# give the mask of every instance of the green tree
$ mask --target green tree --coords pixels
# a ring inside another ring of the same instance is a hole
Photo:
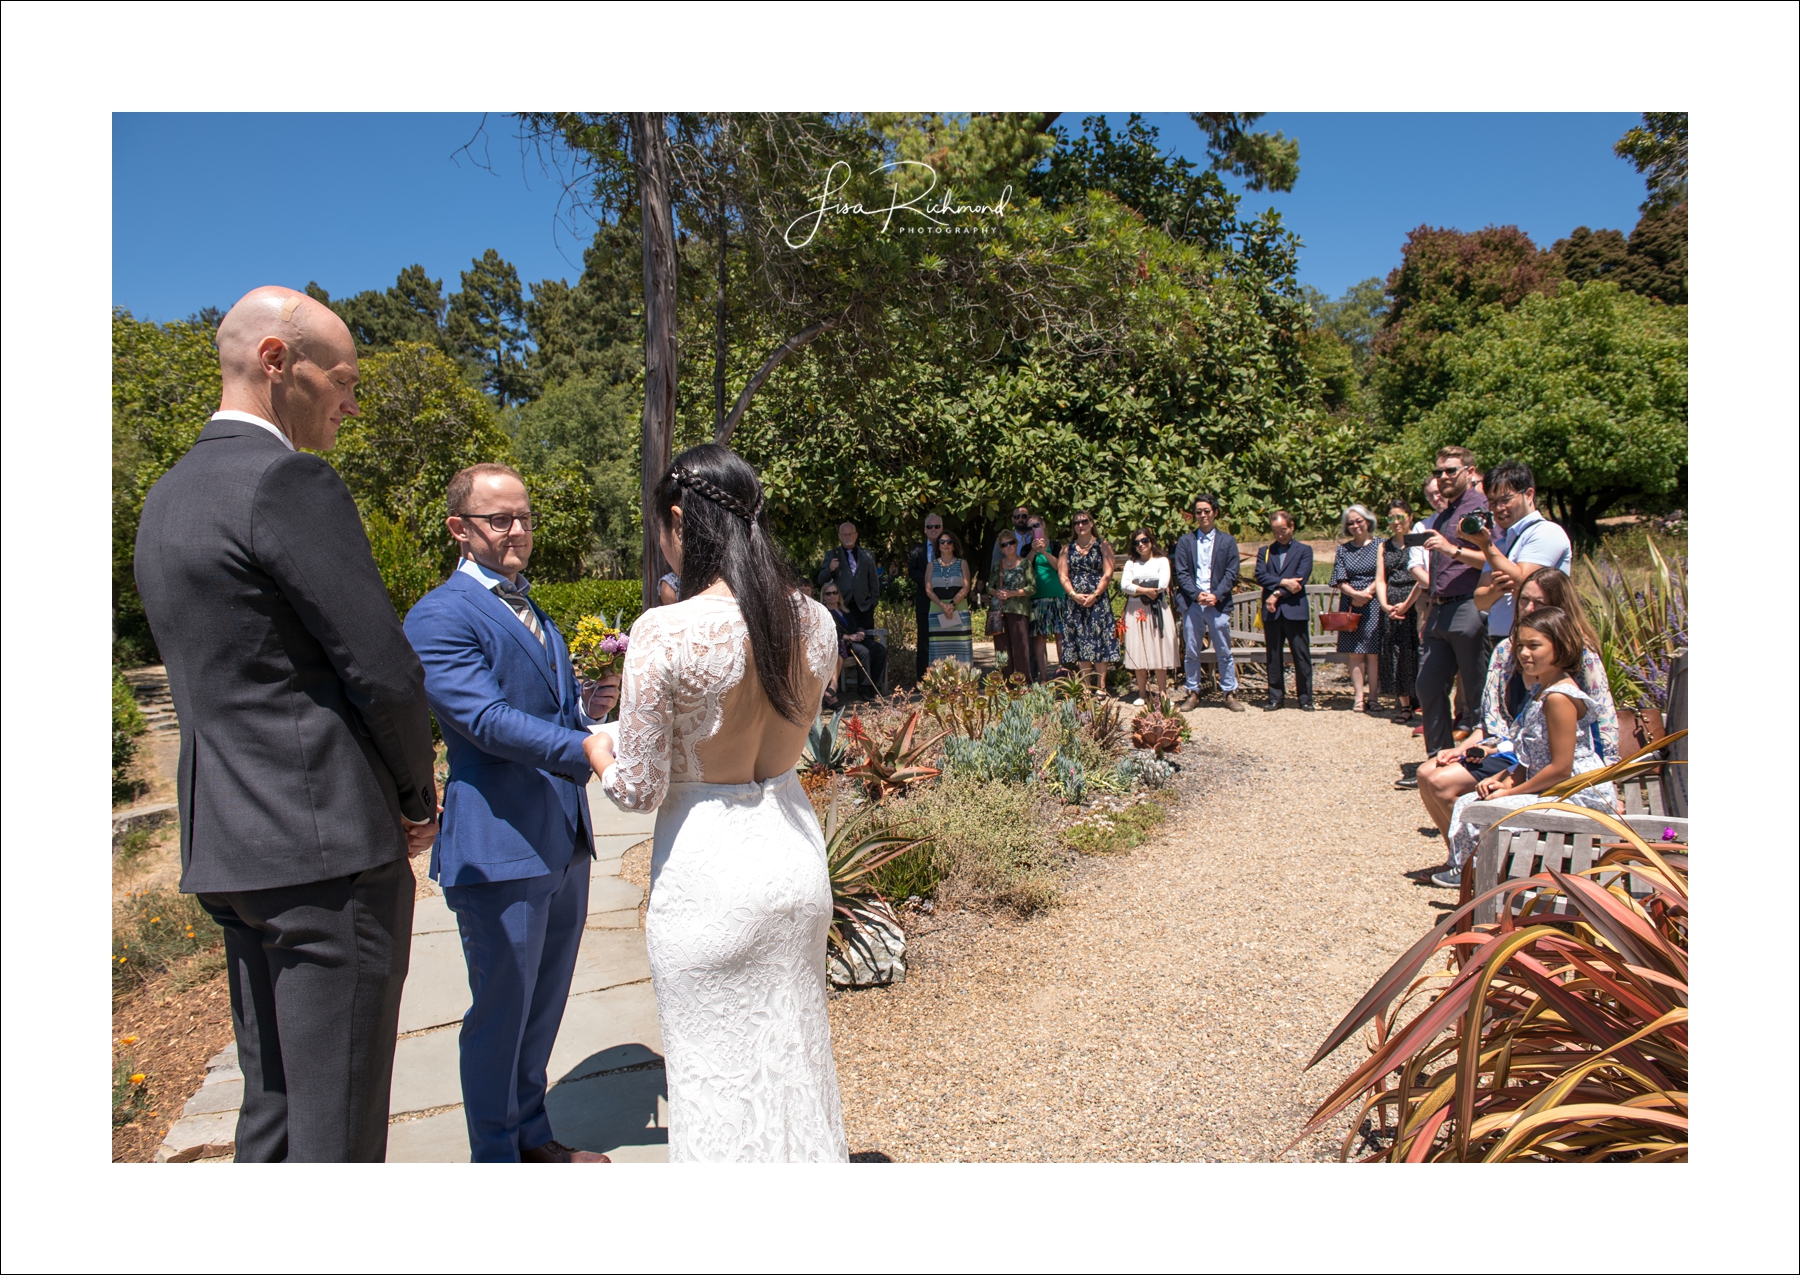
[[[134,545],[143,502],[150,488],[191,446],[221,401],[222,387],[212,324],[205,321],[159,324],[136,320],[126,309],[113,310],[112,428],[113,440],[113,601],[115,658],[126,663],[155,662],[156,652],[133,577]]]
[[[577,376],[549,386],[537,400],[508,414],[505,425],[512,436],[513,461],[531,482],[573,470],[585,475],[592,505],[583,511],[591,537],[588,564],[597,575],[621,577],[637,573],[640,536],[638,490],[639,403],[637,386],[629,382]]]
[[[1475,232],[1421,226],[1409,234],[1400,266],[1389,274],[1386,285],[1390,305],[1382,327],[1373,339],[1370,383],[1385,431],[1396,432],[1436,405],[1450,389],[1444,350],[1437,348],[1441,338],[1470,331],[1533,294],[1554,296],[1562,265],[1553,254],[1539,249],[1517,226],[1491,226]]]
[[[1688,118],[1686,112],[1648,113],[1642,115],[1642,124],[1629,130],[1615,145],[1615,154],[1632,162],[1637,171],[1645,176],[1648,197],[1641,207],[1644,212],[1668,208],[1687,199],[1688,137]]]
[[[516,269],[491,248],[472,261],[472,268],[461,273],[461,289],[450,298],[445,333],[454,348],[464,357],[483,368],[483,384],[503,404],[530,400],[535,391],[525,358],[528,339],[523,291]]]
[[[576,377],[600,376],[610,383],[642,381],[642,278],[640,233],[624,220],[601,223],[583,254],[583,271],[573,286],[562,280],[543,280],[533,285],[524,312],[531,347],[526,365],[537,384],[545,388]]]
[[[403,342],[432,344],[448,351],[449,343],[444,330],[446,309],[441,280],[430,279],[422,266],[415,263],[399,272],[395,285],[383,291],[369,290],[335,302],[317,282],[308,282],[306,293],[333,310],[348,326],[361,354],[388,351]]]
[[[1413,473],[1421,476],[1437,446],[1455,442],[1471,448],[1483,465],[1507,456],[1523,457],[1536,474],[1540,499],[1571,532],[1589,543],[1597,536],[1596,520],[1617,503],[1630,498],[1667,499],[1685,487],[1687,459],[1687,308],[1662,305],[1603,281],[1580,288],[1566,282],[1555,297],[1529,295],[1513,311],[1444,342],[1449,392],[1407,431],[1402,446]]]
[[[1316,326],[1332,333],[1349,346],[1359,369],[1367,363],[1375,336],[1382,327],[1390,303],[1381,277],[1371,277],[1350,286],[1338,300],[1332,301],[1316,288],[1301,287],[1301,299],[1313,310]]]
[[[1628,239],[1615,229],[1594,231],[1579,226],[1568,238],[1556,241],[1552,249],[1569,280],[1581,284],[1601,280],[1613,282],[1627,290],[1674,305],[1687,304],[1687,205],[1684,201],[1672,207],[1653,209],[1642,216]]]
[[[1567,238],[1556,240],[1551,250],[1561,263],[1564,277],[1578,285],[1604,280],[1617,283],[1630,258],[1625,234],[1613,229],[1592,230],[1586,226],[1578,226]]]

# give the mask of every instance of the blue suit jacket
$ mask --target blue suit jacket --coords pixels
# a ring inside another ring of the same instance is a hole
[[[1280,586],[1280,579],[1299,578],[1304,584],[1310,582],[1314,558],[1312,548],[1296,539],[1290,544],[1280,572],[1268,566],[1268,557],[1279,547],[1273,544],[1264,546],[1257,551],[1255,577],[1262,590],[1261,599],[1265,607],[1270,594],[1279,591],[1280,598],[1276,613],[1282,618],[1295,621],[1308,620],[1308,604],[1304,586],[1299,594],[1290,594]]]
[[[441,829],[432,851],[431,876],[451,886],[537,877],[565,867],[577,849],[592,855],[592,837],[585,785],[591,772],[582,746],[589,735],[579,719],[577,686],[566,645],[550,618],[537,610],[547,640],[542,646],[510,608],[475,578],[459,571],[419,601],[406,617],[404,629],[424,668],[426,694],[447,746],[449,770]]]

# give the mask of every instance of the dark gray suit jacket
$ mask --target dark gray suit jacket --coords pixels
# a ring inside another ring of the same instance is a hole
[[[1217,597],[1217,609],[1223,611],[1229,608],[1232,593],[1240,572],[1240,552],[1233,536],[1215,527],[1209,591]],[[1173,575],[1177,614],[1184,615],[1187,608],[1195,604],[1198,592],[1194,580],[1197,558],[1196,532],[1190,530],[1178,538],[1172,556],[1171,570]]]
[[[435,813],[434,754],[421,668],[379,577],[354,501],[341,478],[321,457],[288,450],[280,440],[255,424],[222,420],[209,422],[192,449],[153,486],[145,501],[136,542],[135,576],[149,622],[166,665],[181,736],[179,787],[183,891],[216,893],[268,889],[348,876],[405,856],[400,816],[422,821]]]

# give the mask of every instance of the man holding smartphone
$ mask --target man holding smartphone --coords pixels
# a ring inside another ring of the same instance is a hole
[[[1449,446],[1438,451],[1433,476],[1447,505],[1432,518],[1424,548],[1430,555],[1430,614],[1425,624],[1424,643],[1417,684],[1424,720],[1424,740],[1428,753],[1435,754],[1455,743],[1450,698],[1453,686],[1460,675],[1468,705],[1478,704],[1485,671],[1486,626],[1473,598],[1480,578],[1481,550],[1470,547],[1473,564],[1461,555],[1471,529],[1478,532],[1493,526],[1486,498],[1472,488],[1473,454],[1461,446]]]

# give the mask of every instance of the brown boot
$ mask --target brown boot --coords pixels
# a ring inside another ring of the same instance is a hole
[[[1186,712],[1198,708],[1201,702],[1201,698],[1197,691],[1189,691],[1181,701],[1176,706],[1178,711]]]
[[[1227,692],[1223,698],[1224,707],[1233,712],[1242,712],[1246,711],[1245,706],[1237,700],[1234,692]]]

